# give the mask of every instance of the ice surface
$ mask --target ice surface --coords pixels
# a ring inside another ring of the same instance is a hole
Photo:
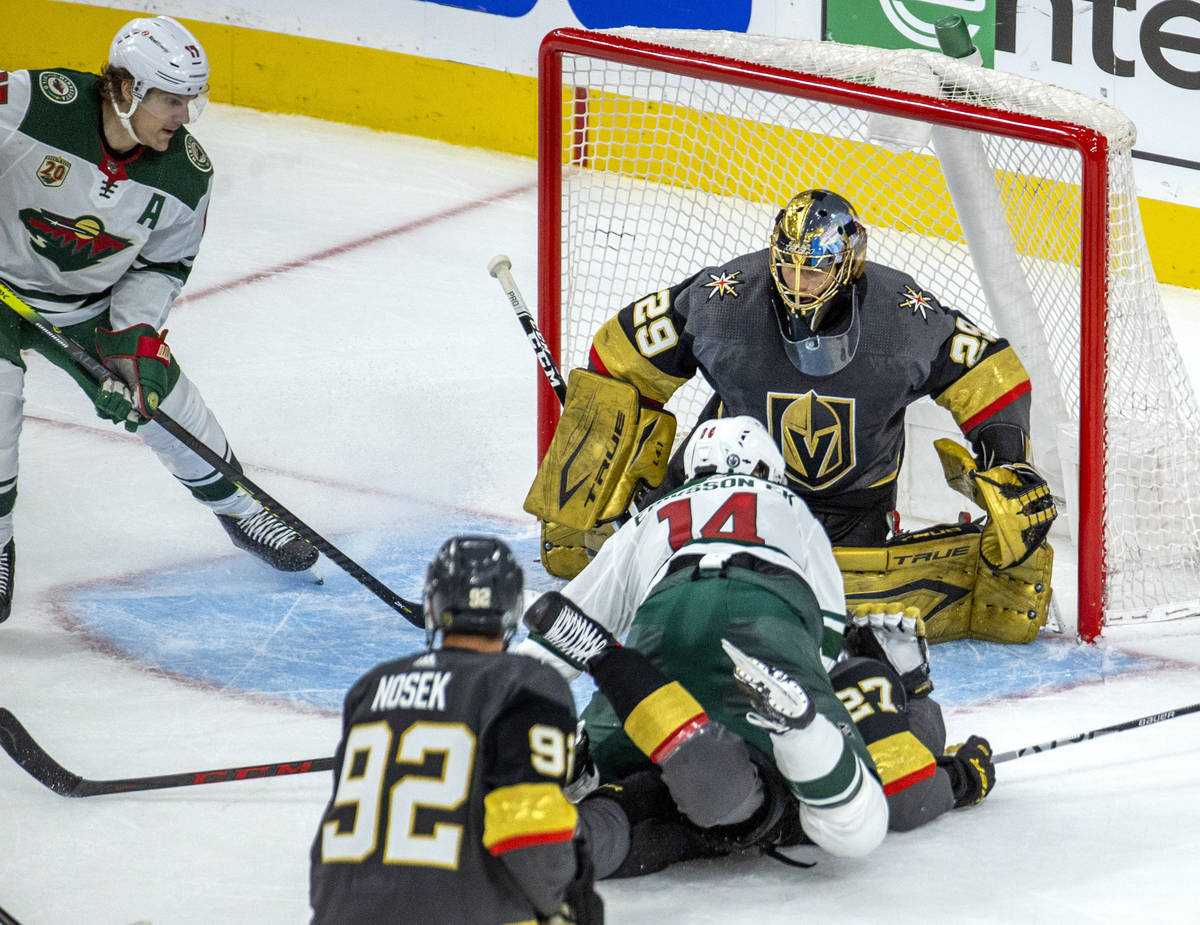
[[[535,293],[535,168],[525,159],[213,104],[196,130],[218,168],[207,237],[190,284],[169,322],[172,348],[213,407],[251,477],[396,592],[418,598],[427,558],[445,536],[464,529],[498,532],[514,543],[535,588],[554,585],[536,565],[536,530],[520,506],[534,471],[534,358],[486,263],[505,252],[527,297]],[[337,742],[339,698],[358,672],[422,643],[422,635],[332,564],[323,562],[324,585],[272,572],[234,550],[215,521],[180,489],[139,441],[97,419],[68,378],[30,354],[17,535],[17,601],[0,634],[0,699],[58,761],[87,778],[127,777],[328,756]],[[867,860],[822,859],[802,871],[765,859],[692,863],[649,878],[601,885],[612,923],[972,922],[1191,922],[1200,919],[1199,715],[1001,764],[996,789],[984,804],[887,841]],[[280,925],[307,921],[308,848],[331,784],[328,773],[78,800],[55,796],[0,755],[0,905],[26,925]],[[954,740],[979,732],[1003,752],[1200,700],[1200,637],[1114,641],[1087,648],[1051,637],[1024,648],[959,642],[934,649],[934,676]],[[1175,327],[1185,344],[1200,344],[1200,297],[1166,289]]]

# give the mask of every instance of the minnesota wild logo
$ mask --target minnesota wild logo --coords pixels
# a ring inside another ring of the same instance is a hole
[[[19,211],[19,218],[26,228],[31,246],[39,254],[49,260],[64,272],[87,269],[131,245],[132,241],[108,233],[99,217],[86,215],[73,219],[58,215],[43,209],[26,208]]]

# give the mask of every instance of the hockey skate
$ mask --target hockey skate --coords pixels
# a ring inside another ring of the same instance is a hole
[[[769,666],[739,649],[727,639],[722,639],[722,647],[734,664],[734,678],[749,698],[753,709],[747,713],[747,721],[772,733],[779,734],[809,726],[815,717],[815,705],[802,685],[785,672]]]
[[[13,595],[15,574],[15,541],[11,538],[0,551],[0,623],[4,622],[10,615]]]
[[[235,546],[250,552],[275,569],[288,572],[306,571],[315,564],[319,555],[318,550],[264,507],[256,513],[243,517],[217,513],[217,518],[230,537]]]
[[[604,627],[579,610],[563,595],[554,590],[543,595],[525,612],[523,619],[532,636],[573,667],[582,671],[589,671],[589,662],[610,647],[619,646],[617,639]]]

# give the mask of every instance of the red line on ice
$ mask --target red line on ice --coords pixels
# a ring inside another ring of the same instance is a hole
[[[490,196],[461,204],[327,249],[250,274],[239,279],[184,294],[174,304],[178,307],[210,296],[277,276],[309,265],[316,262],[338,256],[368,245],[407,234],[497,203],[502,202],[536,189],[536,182],[531,182]]]

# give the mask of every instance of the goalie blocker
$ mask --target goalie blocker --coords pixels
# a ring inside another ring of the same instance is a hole
[[[524,509],[542,519],[542,562],[549,573],[567,579],[579,573],[611,532],[611,522],[624,515],[638,490],[659,485],[665,474],[676,425],[673,414],[644,406],[636,387],[590,371],[577,369],[570,373],[562,416],[524,504]]]

